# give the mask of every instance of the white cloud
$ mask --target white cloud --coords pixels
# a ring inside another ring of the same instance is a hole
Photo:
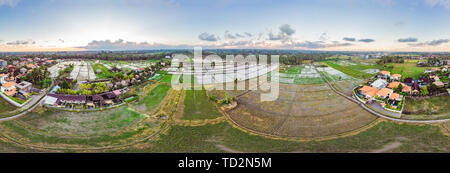
[[[434,40],[421,43],[414,43],[408,44],[411,46],[438,46],[442,44],[444,44],[450,42],[450,39],[436,39],[438,40]]]
[[[20,1],[21,0],[0,0],[0,6],[6,5],[11,7],[15,7]]]
[[[290,39],[292,35],[297,31],[293,29],[292,29],[290,25],[289,24],[285,24],[279,27],[279,33],[277,34],[276,35],[271,32],[270,31],[268,35],[270,40],[281,40],[285,41]]]
[[[215,42],[213,41],[218,41],[220,38],[217,36],[213,34],[210,34],[206,32],[202,33],[197,37],[201,40],[208,41]]]
[[[425,0],[425,4],[426,4],[431,7],[440,6],[442,6],[448,9],[450,9],[450,0]]]
[[[115,41],[105,40],[94,40],[90,42],[87,46],[81,48],[85,48],[89,50],[132,50],[149,49],[170,48],[175,48],[184,46],[182,45],[178,45],[174,46],[163,44],[157,43],[139,42],[125,41],[122,39],[120,39]]]

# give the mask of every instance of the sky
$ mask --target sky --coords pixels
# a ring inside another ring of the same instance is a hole
[[[368,51],[438,51],[450,52],[450,0],[294,0],[151,0],[0,0],[0,52],[19,51],[123,50],[201,47],[205,48],[274,49]]]

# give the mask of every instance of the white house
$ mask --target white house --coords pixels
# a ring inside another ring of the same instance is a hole
[[[388,82],[386,80],[382,79],[378,79],[372,83],[371,86],[376,88],[379,89],[385,88],[388,84]]]
[[[6,79],[8,76],[8,74],[0,74],[0,83],[2,84],[6,83]]]

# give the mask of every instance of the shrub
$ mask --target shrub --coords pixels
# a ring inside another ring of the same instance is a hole
[[[216,97],[212,94],[211,93],[210,99],[215,102],[217,101]]]

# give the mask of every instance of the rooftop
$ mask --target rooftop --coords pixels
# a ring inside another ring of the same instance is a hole
[[[382,97],[385,97],[389,95],[392,91],[391,89],[387,88],[383,88],[377,92],[377,96],[378,95]]]
[[[17,84],[14,82],[7,82],[2,85],[2,86],[6,88],[9,88],[14,86]]]

